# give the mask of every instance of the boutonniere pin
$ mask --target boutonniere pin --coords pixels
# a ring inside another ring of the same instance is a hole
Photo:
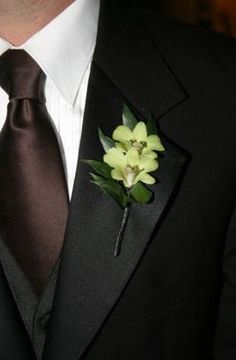
[[[114,129],[112,137],[105,135],[101,129],[98,129],[98,135],[105,153],[103,157],[103,161],[91,160],[83,160],[94,170],[91,174],[93,183],[100,187],[103,192],[113,198],[123,211],[123,217],[116,243],[114,253],[115,257],[119,255],[121,248],[124,233],[132,203],[147,204],[153,200],[153,193],[150,186],[156,183],[156,179],[151,173],[157,170],[159,166],[158,157],[158,152],[166,151],[157,133],[156,123],[152,117],[148,122],[139,121],[127,105],[123,105],[123,114],[122,119],[123,124]]]

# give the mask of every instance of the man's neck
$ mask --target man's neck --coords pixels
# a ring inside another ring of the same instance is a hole
[[[18,46],[22,44],[35,33],[39,31],[42,28],[74,1],[75,0],[20,0],[0,0],[0,36],[15,46]]]

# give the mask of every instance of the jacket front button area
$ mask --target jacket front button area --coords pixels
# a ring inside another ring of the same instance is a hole
[[[39,318],[38,320],[39,326],[42,328],[40,329],[47,330],[49,323],[50,319],[50,315],[51,315],[49,311],[48,313],[47,313]]]

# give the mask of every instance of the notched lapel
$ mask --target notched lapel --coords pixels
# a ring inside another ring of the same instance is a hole
[[[153,203],[146,205],[133,205],[131,211],[123,242],[121,254],[117,258],[113,257],[114,248],[122,217],[122,212],[114,200],[106,196],[100,189],[90,182],[89,167],[79,160],[70,210],[52,316],[45,348],[43,360],[76,360],[80,359],[114,307],[131,277],[149,242],[154,229],[161,219],[173,195],[186,163],[187,155],[165,136],[161,134],[166,150],[160,162],[157,184],[152,187],[155,193]],[[97,136],[97,126],[101,127],[109,136],[116,126],[121,123],[123,102],[127,102],[138,115],[144,116],[151,112],[158,117],[186,99],[186,94],[178,84],[161,58],[153,49],[153,45],[145,38],[135,40],[130,27],[123,30],[118,38],[118,26],[126,24],[128,20],[121,18],[127,16],[126,12],[116,8],[116,2],[103,0],[99,28],[98,40],[91,72],[80,150],[80,159],[102,159],[103,152]],[[140,41],[145,47],[146,57],[154,68],[150,69],[144,58],[138,60]],[[160,73],[157,68],[161,69],[161,82],[150,75]],[[114,25],[111,29],[106,28],[110,22]],[[134,30],[143,33],[135,24]],[[133,16],[129,21],[134,22]]]

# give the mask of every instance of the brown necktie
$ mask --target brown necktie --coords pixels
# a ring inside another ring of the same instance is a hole
[[[38,295],[42,292],[55,265],[62,247],[68,211],[68,196],[61,156],[54,130],[52,126],[45,106],[44,91],[45,75],[36,62],[24,50],[9,50],[0,57],[0,86],[9,94],[9,101],[6,120],[0,134],[0,227],[1,235]]]

